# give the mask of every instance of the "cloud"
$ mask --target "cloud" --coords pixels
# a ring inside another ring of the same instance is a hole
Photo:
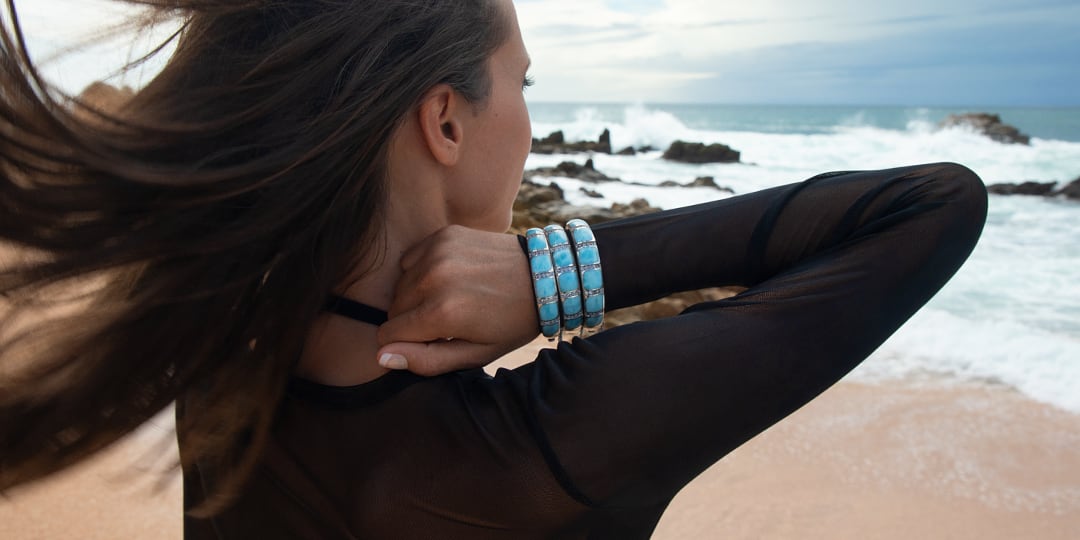
[[[1080,4],[1055,0],[1024,2],[1001,0],[905,0],[868,4],[852,0],[778,1],[727,5],[708,0],[666,0],[661,10],[615,10],[610,2],[551,0],[519,3],[519,15],[540,83],[530,96],[537,100],[608,101],[737,101],[930,104],[944,104],[976,99],[990,104],[1080,104],[1080,93],[1061,90],[1076,87],[1080,71],[1080,43],[1069,21],[1080,21]],[[573,17],[559,18],[563,9],[574,9]]]

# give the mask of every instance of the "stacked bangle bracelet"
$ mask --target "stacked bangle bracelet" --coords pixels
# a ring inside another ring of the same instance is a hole
[[[579,272],[576,258],[566,231],[560,225],[550,225],[544,229],[547,236],[553,259],[562,310],[562,329],[567,332],[579,329],[584,323],[584,314]]]
[[[604,284],[599,252],[593,231],[585,221],[578,219],[568,221],[567,226],[572,236],[580,274],[584,300],[585,317],[583,334],[599,332],[602,328],[604,320],[605,302]]]
[[[546,235],[543,230],[536,228],[528,230],[526,236],[528,244],[530,266],[534,284],[534,292],[536,297],[541,329],[544,336],[550,339],[554,339],[559,335],[561,327],[560,320],[559,298],[555,276],[553,261]]]
[[[532,228],[526,232],[526,242],[540,321],[541,331],[551,341],[561,338],[563,332],[579,330],[581,335],[588,335],[600,331],[603,326],[605,305],[602,270],[595,236],[586,222],[577,219],[569,221],[566,229],[558,225],[550,225],[544,229]]]

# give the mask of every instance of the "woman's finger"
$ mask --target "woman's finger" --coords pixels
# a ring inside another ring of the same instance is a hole
[[[433,376],[461,370],[483,367],[489,363],[492,356],[501,356],[504,352],[496,351],[496,346],[488,344],[476,344],[462,340],[449,341],[441,340],[428,343],[393,343],[379,350],[380,364],[390,369],[406,369],[414,373],[425,376]]]
[[[453,314],[448,310],[441,310],[436,303],[427,303],[396,315],[380,326],[377,331],[377,340],[380,346],[395,342],[402,342],[422,343],[453,336],[451,331]]]

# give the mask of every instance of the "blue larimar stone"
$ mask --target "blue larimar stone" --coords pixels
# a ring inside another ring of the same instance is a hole
[[[582,302],[580,297],[574,297],[566,300],[563,305],[563,312],[570,315],[579,314],[582,312]]]
[[[549,326],[543,326],[542,331],[544,336],[549,338],[557,336],[559,334],[560,326],[558,325],[551,325]]]
[[[557,303],[552,304],[548,304],[541,307],[539,311],[540,317],[542,321],[546,321],[557,320],[560,318],[559,308]]]
[[[535,235],[530,234],[527,238],[527,243],[529,251],[536,251],[548,248],[545,236],[543,234]]]
[[[553,271],[552,262],[550,256],[537,256],[531,258],[530,263],[531,269],[534,274]]]
[[[587,270],[582,275],[582,286],[584,290],[597,290],[603,288],[603,280],[601,270]]]
[[[571,272],[560,275],[558,279],[560,292],[568,293],[579,289],[579,281],[576,272]]]
[[[537,297],[539,299],[556,296],[558,294],[556,282],[553,278],[544,278],[546,279],[537,280],[534,285],[534,289]]]
[[[604,296],[594,296],[586,299],[585,304],[585,311],[589,313],[603,313],[605,306]]]
[[[603,317],[591,317],[586,319],[585,324],[586,328],[595,328],[600,326],[603,322]]]
[[[583,317],[577,317],[575,318],[567,319],[565,322],[565,326],[566,330],[571,331],[581,328],[584,321]]]
[[[554,260],[554,263],[557,268],[573,268],[575,264],[574,257],[570,247],[567,246],[553,251],[552,256]]]
[[[569,239],[564,229],[554,225],[552,225],[545,228],[544,230],[547,235],[548,242],[551,245],[569,244]]]
[[[595,238],[591,230],[583,220],[572,220],[567,224],[569,228],[571,228],[574,239],[577,243],[593,241],[596,239]]]
[[[598,249],[592,246],[578,250],[578,263],[583,266],[598,264],[600,260]]]

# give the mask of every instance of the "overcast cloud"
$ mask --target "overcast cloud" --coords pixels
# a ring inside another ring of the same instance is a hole
[[[839,104],[1080,106],[1080,2],[1069,0],[771,0],[728,2],[714,0],[515,0],[525,38],[533,59],[537,86],[529,90],[529,101],[610,102],[681,102]],[[34,47],[43,56],[95,28],[116,20],[115,3],[98,0],[17,0]],[[79,89],[136,55],[139,48],[112,43],[56,62],[48,72],[67,89]]]
[[[848,0],[763,0],[756,2],[722,2],[711,0],[517,0],[519,15],[539,86],[529,91],[531,101],[699,102],[954,105],[1080,105],[1080,1],[965,0],[890,0],[875,2]]]

